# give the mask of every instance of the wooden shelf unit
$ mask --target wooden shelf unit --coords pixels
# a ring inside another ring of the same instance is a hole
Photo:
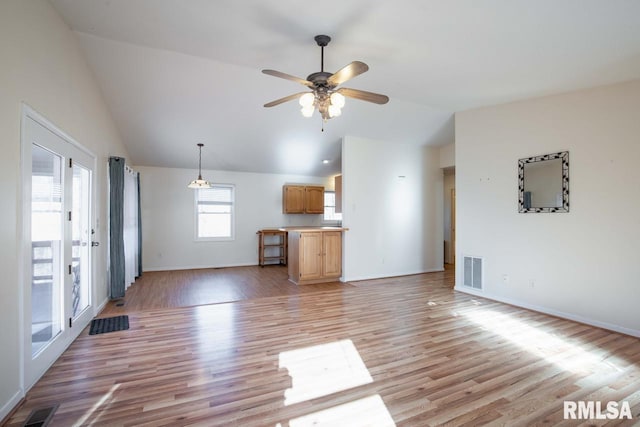
[[[258,250],[259,264],[262,268],[266,265],[287,265],[287,255],[288,249],[287,232],[285,231],[274,229],[265,229],[257,231],[259,243]]]

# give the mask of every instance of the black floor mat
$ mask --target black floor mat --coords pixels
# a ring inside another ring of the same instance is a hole
[[[114,317],[94,319],[92,320],[89,335],[93,335],[117,331],[125,330],[129,329],[129,320],[127,315],[123,315]]]

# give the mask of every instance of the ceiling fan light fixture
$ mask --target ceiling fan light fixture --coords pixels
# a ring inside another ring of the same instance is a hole
[[[310,106],[304,106],[301,110],[303,116],[307,118],[313,117],[312,116],[313,114],[315,109],[313,105],[308,105]]]
[[[333,105],[333,104],[328,107],[328,111],[329,115],[331,118],[340,116],[341,114],[341,108],[336,105]]]
[[[345,98],[342,94],[338,92],[333,92],[330,97],[332,107],[333,106],[335,106],[340,109],[344,107],[345,103]]]
[[[211,188],[211,185],[209,181],[203,179],[201,173],[201,156],[202,148],[205,144],[199,143],[197,145],[199,148],[199,169],[198,178],[190,182],[187,187],[193,189],[202,189]]]
[[[303,107],[313,107],[313,105],[315,101],[315,97],[314,93],[310,92],[309,92],[302,95],[299,100],[299,104]]]

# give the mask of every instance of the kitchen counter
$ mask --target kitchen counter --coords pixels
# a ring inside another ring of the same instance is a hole
[[[349,229],[344,227],[334,226],[288,226],[279,228],[280,231],[293,232],[302,232],[323,231],[348,231]]]

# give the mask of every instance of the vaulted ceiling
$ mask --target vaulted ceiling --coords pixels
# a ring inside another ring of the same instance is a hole
[[[392,141],[401,149],[404,144],[440,145],[454,141],[453,115],[456,111],[640,78],[640,1],[624,0],[326,0],[319,2],[284,0],[50,0],[69,26],[74,30],[135,165],[189,168],[197,167],[197,143],[204,143],[203,169],[211,169],[327,176],[340,171],[340,139],[346,135]],[[323,124],[317,112],[311,119],[302,117],[296,101],[265,109],[265,103],[306,89],[297,83],[261,74],[263,68],[273,69],[304,78],[320,69],[320,50],[312,38],[319,33],[333,37],[325,52],[325,70],[334,72],[355,59],[367,63],[371,69],[343,86],[389,95],[391,102],[382,106],[348,98],[342,115]]]

